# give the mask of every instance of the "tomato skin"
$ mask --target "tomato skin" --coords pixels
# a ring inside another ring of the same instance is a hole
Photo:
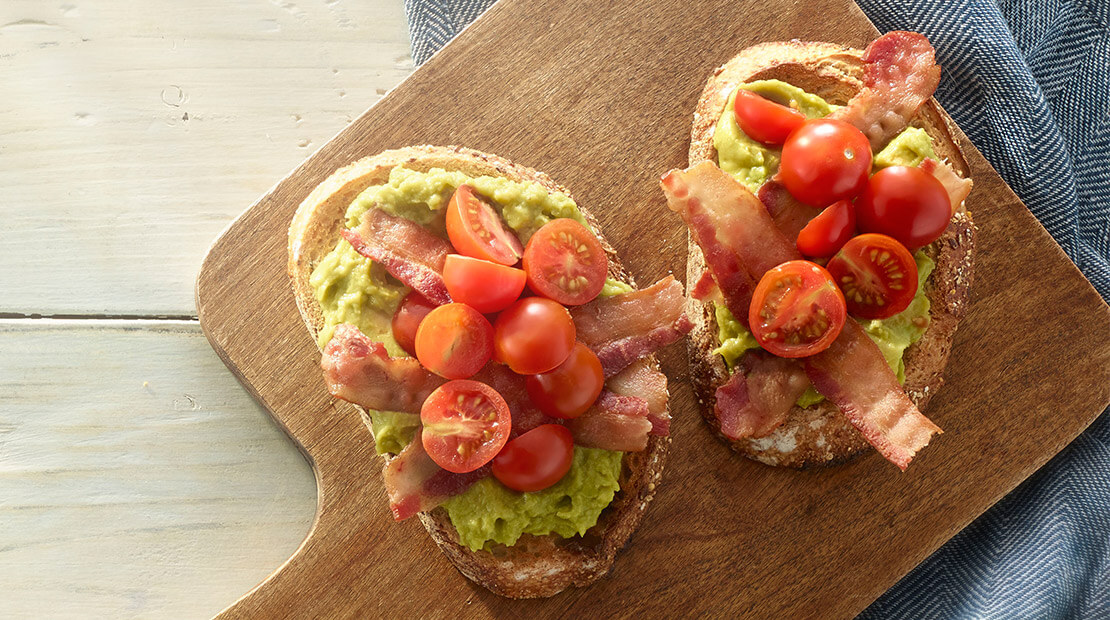
[[[401,348],[415,357],[415,338],[419,325],[423,318],[437,306],[415,291],[411,291],[401,302],[391,321],[391,330],[394,338]]]
[[[422,429],[420,439],[428,455],[443,469],[456,473],[472,471],[492,460],[506,444],[511,430],[511,414],[505,399],[491,387],[480,382],[467,380],[451,380],[439,387],[428,396],[421,408]]]
[[[523,254],[523,248],[519,240],[487,201],[476,193],[470,186],[462,185],[453,194],[447,209],[446,218],[446,225],[448,236],[455,250],[461,254],[509,266],[516,264]]]
[[[595,234],[577,221],[570,219],[563,218],[550,221],[533,234],[524,250],[523,263],[529,288],[536,293],[565,305],[580,305],[595,299],[603,288],[608,270],[608,260],[603,247]]]
[[[917,267],[913,257],[905,247],[896,240],[886,235],[867,233],[853,238],[830,260],[827,266],[834,279],[843,292],[849,313],[867,319],[880,319],[887,318],[905,310],[913,300],[918,286]]]
[[[578,417],[590,408],[596,400],[603,388],[605,378],[600,360],[590,349],[581,343],[577,343],[565,361],[553,370],[540,374],[527,376],[526,389],[533,403],[544,413],[552,417],[571,419]]]
[[[749,327],[760,346],[777,357],[795,358],[816,354],[828,348],[842,330],[847,314],[844,297],[829,273],[817,264],[803,260],[791,260],[771,269],[762,277],[755,289],[749,313]]]
[[[573,461],[573,438],[570,430],[558,424],[545,424],[522,434],[507,443],[501,451],[493,460],[492,473],[495,478],[507,487],[522,492],[532,492],[545,489],[560,481],[570,469]]]
[[[805,122],[806,117],[799,112],[744,89],[738,89],[734,102],[734,112],[739,126],[743,132],[754,140],[770,146],[782,145],[791,133]]]
[[[854,208],[850,200],[840,200],[827,207],[807,224],[799,233],[796,244],[800,252],[806,256],[817,258],[832,257],[856,232],[856,217]]]
[[[489,322],[480,312],[462,303],[453,303],[440,306],[428,313],[420,324],[415,337],[416,357],[425,368],[432,372],[449,379],[464,379],[478,372],[490,359],[493,352],[493,329]]]
[[[951,201],[944,185],[932,175],[918,167],[892,166],[878,171],[871,178],[856,204],[859,228],[864,232],[879,233],[892,237],[908,248],[918,248],[935,241],[946,229],[951,216]]]
[[[540,297],[527,297],[517,301],[499,314],[495,322],[493,337],[496,360],[508,365],[510,369],[519,374],[531,375],[548,372],[563,363],[574,348],[576,331],[573,321],[567,309],[555,301]]]
[[[872,162],[872,155],[868,139],[860,130],[843,121],[832,119],[808,120],[788,137],[783,147],[779,175],[782,183],[793,196],[803,203],[822,208],[838,200],[855,196],[866,187]]]
[[[526,280],[524,271],[493,262],[456,254],[449,254],[446,258],[443,274],[444,282],[452,300],[469,305],[484,314],[495,313],[505,308],[518,299],[525,286]]]

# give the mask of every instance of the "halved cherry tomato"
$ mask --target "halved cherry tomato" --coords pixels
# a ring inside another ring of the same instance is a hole
[[[795,358],[816,354],[828,348],[840,333],[846,319],[845,300],[829,273],[817,264],[803,260],[791,260],[766,272],[755,288],[749,314],[750,329],[757,342],[767,351],[780,357]]]
[[[863,234],[851,239],[829,262],[827,268],[842,291],[850,313],[865,319],[880,319],[892,316],[906,309],[915,295],[918,287],[918,277],[916,263],[907,249],[895,239],[882,234]]]
[[[594,233],[573,219],[555,219],[542,226],[530,239],[524,251],[523,264],[529,287],[536,293],[565,305],[580,305],[593,300],[603,288],[608,270],[608,259],[600,242]]]
[[[824,207],[844,198],[851,198],[863,190],[866,185],[872,162],[872,155],[868,139],[860,130],[843,121],[832,119],[816,119],[807,121],[789,136],[783,147],[780,166],[780,177],[783,184],[792,195],[803,203],[818,207]]]
[[[734,102],[734,110],[738,124],[742,131],[753,139],[764,144],[773,146],[783,144],[791,133],[805,122],[806,117],[799,112],[770,100],[748,90],[738,89]]]
[[[517,300],[524,288],[526,280],[525,271],[493,262],[450,253],[446,258],[443,274],[444,282],[453,301],[464,303],[484,314],[498,312]]]
[[[452,303],[437,307],[428,313],[420,324],[415,337],[416,356],[422,365],[432,372],[449,379],[462,379],[472,376],[490,360],[493,350],[493,329],[489,322],[480,312],[462,303]]]
[[[555,301],[540,297],[527,297],[516,302],[498,315],[494,327],[494,337],[495,358],[517,373],[529,375],[548,372],[563,363],[574,348],[576,331],[573,321],[567,309]]]
[[[550,487],[561,480],[569,470],[573,461],[573,438],[569,428],[556,424],[545,424],[524,433],[507,443],[501,451],[493,460],[492,471],[494,477],[507,487],[522,492],[534,492]]]
[[[850,200],[840,200],[827,207],[811,220],[799,233],[796,244],[800,252],[809,257],[821,258],[833,256],[855,233],[856,223],[855,211]]]
[[[565,361],[554,369],[548,372],[527,377],[526,388],[532,402],[544,413],[550,416],[567,419],[576,418],[589,409],[597,399],[604,385],[604,375],[600,360],[591,350],[581,343],[577,343]]]
[[[945,231],[951,215],[951,202],[946,189],[937,178],[917,167],[892,166],[883,169],[874,174],[856,203],[859,228],[863,231],[883,234],[894,238],[909,248],[918,248],[933,242]]]
[[[490,261],[509,266],[516,264],[522,256],[523,250],[521,243],[486,200],[477,194],[470,186],[460,185],[453,195],[448,206],[446,216],[446,225],[448,236],[455,250],[464,255]]]
[[[504,447],[511,431],[511,412],[504,398],[489,385],[470,380],[451,380],[439,387],[428,396],[422,406],[420,415],[422,424],[421,441],[425,450],[435,463],[444,469],[457,473],[472,471],[492,460]]]
[[[410,354],[415,356],[415,338],[419,325],[423,318],[437,306],[415,291],[411,291],[402,301],[394,315],[391,322],[391,329],[394,338],[401,347]]]

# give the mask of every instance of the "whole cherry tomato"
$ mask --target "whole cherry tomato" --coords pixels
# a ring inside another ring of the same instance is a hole
[[[817,207],[825,207],[840,199],[855,197],[866,185],[872,162],[872,156],[869,140],[860,130],[843,121],[832,119],[815,119],[806,121],[802,126],[790,134],[783,147],[780,165],[781,182],[793,196],[802,202]]]

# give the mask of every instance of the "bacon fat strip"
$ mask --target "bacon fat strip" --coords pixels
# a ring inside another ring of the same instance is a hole
[[[593,406],[579,417],[568,421],[567,426],[571,431],[576,445],[588,447],[629,452],[642,451],[646,449],[653,425],[648,418],[649,411],[647,401],[641,397],[618,395],[609,391],[603,391]]]
[[[444,379],[424,369],[415,358],[391,358],[381,343],[373,341],[353,325],[341,324],[336,327],[334,335],[324,349],[321,362],[325,381],[331,394],[337,398],[371,409],[419,413],[423,402],[432,391],[444,383]]]
[[[808,387],[809,381],[804,370],[795,360],[782,358],[760,351],[752,351],[745,356],[743,366],[731,375],[728,381],[716,390],[716,412],[722,434],[731,439],[765,436],[782,424],[796,401]]]
[[[424,450],[419,431],[412,441],[394,458],[387,463],[383,470],[383,480],[395,520],[404,520],[418,513],[433,509],[452,497],[465,491],[476,482],[490,475],[490,465],[483,466],[473,471],[464,473],[453,473],[439,467]]]
[[[615,394],[623,396],[635,396],[645,400],[648,408],[647,418],[652,424],[651,434],[665,436],[669,434],[670,417],[668,413],[668,395],[666,375],[651,366],[648,360],[640,359],[606,381],[606,388]]]
[[[370,258],[384,267],[390,274],[434,303],[440,305],[452,302],[442,276],[446,255],[452,251],[450,243],[436,236],[411,220],[390,215],[379,209],[372,208],[363,216],[363,220],[356,229],[346,229],[339,232],[359,254]]]
[[[948,193],[951,204],[951,214],[955,214],[962,209],[964,201],[970,193],[973,185],[972,179],[961,178],[949,164],[926,157],[921,164],[920,168],[937,178],[945,188]]]

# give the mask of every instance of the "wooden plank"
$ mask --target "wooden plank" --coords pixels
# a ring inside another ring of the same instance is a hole
[[[314,521],[316,487],[310,468],[294,445],[216,360],[195,322],[21,320],[0,322],[0,524],[0,577],[4,617],[208,617],[261,580],[296,549]]]
[[[0,271],[0,313],[193,315],[192,285],[203,253],[216,235],[250,202],[412,71],[402,2],[294,2],[257,0],[229,3],[220,0],[125,2],[6,0],[0,6],[0,82],[5,86],[0,108],[0,206],[5,216],[0,232],[0,264],[20,267]]]

